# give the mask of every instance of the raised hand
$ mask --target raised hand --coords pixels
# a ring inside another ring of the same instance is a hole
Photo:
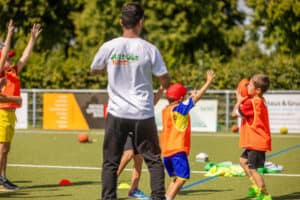
[[[31,36],[34,40],[38,37],[42,30],[41,25],[42,24],[36,23],[38,24],[33,24],[33,26],[31,30]]]
[[[208,70],[207,73],[207,81],[211,82],[215,77],[215,74],[213,70]]]

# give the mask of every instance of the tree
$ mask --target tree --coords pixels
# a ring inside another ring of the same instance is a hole
[[[266,29],[263,33],[264,40],[263,41],[269,48],[274,44],[278,51],[285,53],[299,54],[300,50],[300,2],[297,0],[272,1],[258,0],[260,1],[252,0],[247,0],[247,5],[255,10],[252,19],[252,24],[254,25],[254,29],[251,31],[257,31],[258,27],[263,27]]]

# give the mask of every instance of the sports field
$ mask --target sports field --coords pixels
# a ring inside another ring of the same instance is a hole
[[[100,192],[101,188],[100,175],[101,169],[103,130],[90,131],[90,137],[94,142],[86,144],[81,144],[77,142],[77,132],[60,132],[39,130],[18,131],[15,136],[9,157],[7,173],[9,178],[21,187],[19,191],[7,193],[1,192],[0,199],[28,199],[47,200],[51,199],[56,200],[87,200],[100,199]],[[270,161],[277,164],[283,165],[284,170],[281,174],[267,175],[265,177],[266,183],[269,191],[273,196],[274,200],[292,200],[300,199],[300,134],[290,134],[288,135],[273,135],[273,151],[267,155],[271,157]],[[206,178],[203,171],[204,163],[199,163],[195,162],[195,155],[202,151],[208,154],[210,161],[216,162],[231,161],[237,164],[241,151],[238,147],[238,135],[231,133],[218,133],[216,134],[194,134],[192,137],[192,146],[190,158],[191,171],[191,178],[186,185],[192,184]],[[188,189],[180,193],[177,200],[241,200],[246,199],[246,193],[250,182],[244,177],[220,177],[200,184],[196,184]],[[142,176],[139,188],[149,195],[150,190],[148,173],[146,169]],[[130,173],[131,163],[120,177],[118,182],[125,182],[130,183],[131,171]],[[61,179],[67,179],[74,183],[70,186],[59,186],[58,184]],[[118,195],[119,199],[127,199],[127,190],[118,190]],[[169,181],[168,176],[166,178],[166,185]]]

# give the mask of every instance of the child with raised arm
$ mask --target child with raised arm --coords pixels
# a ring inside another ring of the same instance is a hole
[[[18,75],[24,66],[29,57],[32,50],[35,42],[37,38],[41,31],[40,24],[34,24],[31,33],[30,39],[24,51],[22,56],[16,65],[12,65],[11,59],[15,54],[13,51],[9,52],[7,57],[6,55],[9,48],[11,39],[14,29],[12,21],[8,25],[8,32],[4,47],[2,51],[4,52],[2,59],[5,59],[5,63],[0,65],[0,79],[5,80],[6,84],[2,87],[1,92],[2,97],[7,98],[11,98],[12,97],[16,98],[20,98],[20,81]],[[14,134],[16,117],[15,114],[15,110],[21,106],[19,101],[12,101],[2,98],[3,102],[0,102],[0,190],[5,191],[14,191],[20,188],[7,179],[6,174],[7,159],[11,144]]]
[[[270,81],[268,76],[264,74],[256,74],[251,78],[247,88],[249,97],[243,97],[237,91],[237,101],[233,109],[232,114],[233,117],[242,117],[240,132],[240,147],[244,149],[244,150],[240,158],[240,164],[249,178],[253,185],[249,188],[247,196],[256,198],[256,200],[272,200],[271,195],[267,191],[263,177],[258,173],[257,168],[264,167],[265,157],[266,151],[271,151],[271,136],[270,131],[268,111],[263,95],[269,87]]]
[[[205,84],[198,91],[193,91],[191,95],[188,99],[184,100],[187,90],[183,85],[176,83],[170,86],[167,90],[165,95],[169,102],[169,105],[164,108],[162,112],[162,124],[163,128],[160,136],[160,140],[165,169],[170,177],[174,177],[169,186],[166,193],[166,200],[173,200],[180,189],[184,185],[186,181],[190,176],[190,170],[188,161],[188,157],[190,150],[190,146],[191,128],[189,112],[205,93],[215,76],[215,73],[210,69],[207,73],[207,79]]]

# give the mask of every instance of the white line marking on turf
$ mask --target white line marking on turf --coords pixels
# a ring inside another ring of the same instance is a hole
[[[102,168],[98,167],[77,166],[70,166],[52,165],[42,165],[24,164],[8,164],[9,167],[16,167],[33,168],[40,168],[57,169],[68,169],[85,170],[102,170]],[[300,177],[300,174],[287,174],[277,173],[275,174],[265,174],[263,175],[272,176],[278,176],[295,177]],[[191,173],[196,174],[204,174],[207,172],[205,171],[191,171]],[[126,171],[130,172],[133,170],[131,169],[127,169],[127,168],[123,170]],[[143,172],[147,172],[149,170],[145,169],[142,169]]]

